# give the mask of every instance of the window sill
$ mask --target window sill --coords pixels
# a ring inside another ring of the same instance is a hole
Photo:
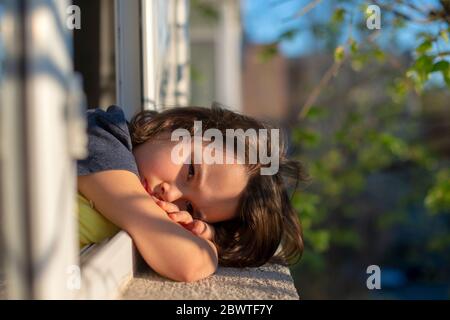
[[[269,263],[258,268],[226,268],[220,267],[215,274],[205,279],[191,283],[176,282],[160,276],[150,269],[138,253],[133,245],[132,240],[126,232],[122,231],[111,239],[105,242],[89,248],[81,255],[81,263],[82,285],[78,299],[106,299],[143,300],[147,299],[158,300],[176,299],[185,300],[207,299],[222,300],[234,300],[238,299],[257,300],[273,299],[278,300],[286,300],[299,299],[292,277],[288,268],[278,264]]]
[[[133,277],[134,261],[132,238],[125,231],[121,231],[111,239],[83,250],[83,252],[80,257],[81,273],[81,287],[77,299],[117,299],[123,289]]]
[[[288,268],[284,266],[269,263],[258,268],[245,268],[241,269],[220,267],[215,274],[205,279],[191,283],[175,282],[162,277],[157,274],[144,264],[140,257],[138,263],[138,269],[134,277],[123,291],[121,299],[145,300],[143,299],[162,300],[172,299],[177,300],[195,300],[200,299],[205,300],[209,299],[214,300],[235,300],[239,299],[254,300],[295,300],[299,299],[292,277]]]

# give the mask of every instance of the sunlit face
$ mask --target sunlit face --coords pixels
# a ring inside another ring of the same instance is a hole
[[[136,147],[133,151],[137,164],[142,184],[149,194],[153,195],[162,200],[174,203],[182,210],[188,211],[196,218],[211,223],[229,220],[236,216],[239,198],[247,184],[248,179],[244,164],[200,164],[188,163],[176,164],[171,159],[171,150],[178,142],[171,142],[169,134],[163,134],[158,137],[150,140]]]

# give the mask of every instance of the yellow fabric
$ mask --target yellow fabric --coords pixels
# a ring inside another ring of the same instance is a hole
[[[79,241],[80,249],[88,244],[100,242],[107,238],[111,237],[117,233],[120,229],[118,227],[101,215],[85,197],[79,193],[77,193],[78,214],[79,234]]]

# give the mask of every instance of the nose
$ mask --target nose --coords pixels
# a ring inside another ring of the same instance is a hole
[[[167,202],[173,202],[182,197],[182,193],[178,187],[175,185],[164,182],[160,184],[154,189],[155,196],[160,199]]]

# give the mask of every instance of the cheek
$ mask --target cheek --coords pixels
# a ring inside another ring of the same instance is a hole
[[[228,212],[226,213],[218,212],[214,212],[204,218],[205,221],[209,223],[215,223],[232,220],[233,219],[237,217],[237,213],[232,213]]]
[[[146,153],[145,156],[137,159],[139,169],[147,179],[149,179],[153,181],[157,180],[162,181],[169,182],[174,180],[180,170],[181,166],[176,164],[171,161],[171,148],[149,148]]]

